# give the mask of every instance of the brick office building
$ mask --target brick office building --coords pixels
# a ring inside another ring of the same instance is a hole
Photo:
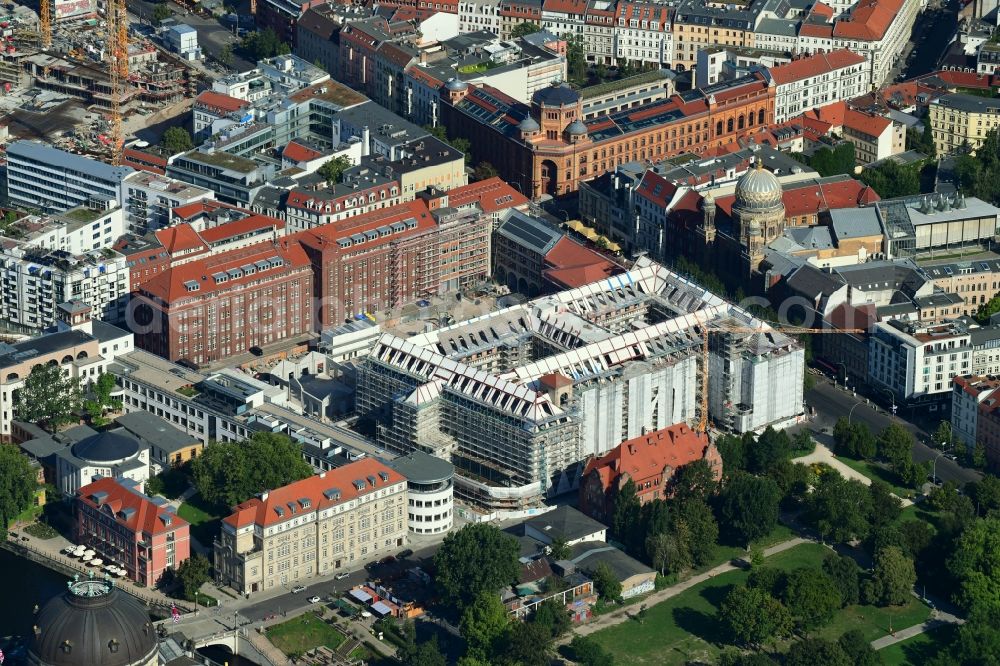
[[[629,161],[658,161],[685,152],[703,153],[735,142],[773,123],[775,89],[760,73],[673,95],[667,99],[641,108],[624,110],[583,121],[581,96],[566,85],[555,85],[534,93],[530,108],[489,85],[475,86],[456,79],[449,80],[442,93],[442,122],[451,135],[470,139],[473,162],[487,161],[496,166],[502,178],[534,199],[544,194],[559,195],[577,190],[580,181],[592,179]]]
[[[488,277],[490,269],[490,236],[493,221],[478,210],[456,210],[433,199],[434,211],[421,199],[353,217],[296,234],[308,254],[316,273],[315,296],[319,304],[318,325],[322,327],[337,325],[350,318],[374,313]]]
[[[175,569],[190,556],[190,525],[170,510],[156,505],[148,498],[106,476],[81,488],[76,495],[74,541],[94,549],[103,560],[124,566],[130,579],[152,588],[167,569]]]
[[[312,270],[306,253],[298,243],[282,239],[276,242],[264,242],[176,265],[150,279],[133,294],[132,310],[134,314],[137,346],[173,361],[185,360],[198,365],[216,361],[282,340],[312,332]]]

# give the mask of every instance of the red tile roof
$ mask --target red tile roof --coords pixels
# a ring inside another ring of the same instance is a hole
[[[831,38],[833,31],[833,25],[829,24],[803,23],[800,28],[799,35],[803,36],[821,38]]]
[[[557,12],[575,15],[582,15],[586,12],[588,3],[587,0],[544,0],[542,6],[543,11],[548,12]]]
[[[253,215],[236,220],[203,230],[200,235],[203,240],[210,245],[224,241],[251,232],[266,228],[281,230],[285,228],[285,222],[281,220],[265,215]]]
[[[213,212],[221,208],[227,208],[240,211],[250,212],[236,206],[215,200],[206,199],[173,208],[172,211],[174,216],[188,221],[201,215],[206,213]]]
[[[832,7],[822,2],[817,1],[812,7],[810,11],[810,14],[822,17],[828,20],[832,19],[835,13]]]
[[[865,58],[847,49],[841,49],[828,53],[820,53],[774,67],[769,70],[771,77],[775,80],[776,84],[781,85],[817,76],[855,65],[859,65],[865,62]]]
[[[677,186],[659,174],[653,171],[646,171],[637,190],[637,196],[641,196],[655,205],[665,209],[669,204],[678,188]]]
[[[365,243],[363,247],[367,250],[434,227],[436,223],[423,200],[419,199],[397,205],[372,211],[300,232],[287,238],[301,238],[305,242],[314,242],[319,245],[328,243],[334,245],[340,239],[412,218],[418,223],[415,229],[374,239]]]
[[[529,199],[498,177],[494,177],[486,180],[472,183],[452,189],[447,192],[450,207],[460,208],[477,203],[485,213],[490,214],[499,211],[526,205]]]
[[[548,267],[542,271],[544,277],[566,289],[576,288],[625,271],[622,267],[610,261],[600,254],[565,236],[563,236],[544,257],[545,263]]]
[[[617,485],[618,478],[625,473],[635,481],[660,476],[667,466],[674,470],[702,458],[707,458],[712,462],[716,477],[721,478],[721,459],[714,447],[703,434],[695,433],[684,422],[625,441],[601,457],[589,459],[582,476],[586,477],[596,470],[606,489]]]
[[[265,498],[253,498],[235,507],[231,515],[223,519],[225,523],[237,528],[253,525],[270,526],[303,514],[339,505],[404,481],[404,476],[373,458],[364,458],[357,461],[267,492]],[[364,481],[364,486],[361,491],[355,486],[354,481]],[[330,491],[339,490],[339,497],[335,497]],[[386,482],[381,478],[380,473],[388,476]],[[307,500],[307,508],[302,505],[302,500]],[[368,477],[374,478],[374,487]],[[278,513],[279,508],[284,515]]]
[[[888,129],[893,125],[892,120],[883,116],[862,112],[848,107],[846,111],[844,119],[844,126],[873,137],[879,137]]]
[[[852,9],[848,18],[837,20],[834,25],[833,36],[840,38],[875,41],[882,39],[892,22],[903,6],[904,0],[860,0]]]
[[[159,507],[150,500],[122,485],[114,478],[104,477],[79,489],[77,493],[78,500],[98,510],[104,505],[113,510],[115,521],[138,533],[153,535],[170,532],[190,526],[186,521],[167,509]],[[100,505],[93,496],[98,493],[107,493]],[[126,509],[133,509],[127,518],[122,512]]]
[[[153,277],[139,288],[140,292],[158,299],[168,305],[189,298],[201,298],[253,282],[258,282],[269,277],[279,277],[299,268],[310,268],[311,264],[304,250],[298,242],[289,242],[284,239],[276,243],[268,241],[212,255],[185,263],[176,265]],[[267,261],[274,257],[284,260],[284,266],[234,278],[230,277],[224,282],[217,284],[212,276],[217,273],[221,273],[260,261]],[[188,290],[186,283],[198,283],[198,290],[193,292]]]
[[[170,254],[182,253],[197,250],[206,252],[209,248],[190,224],[186,222],[158,230],[153,233],[157,239]]]
[[[248,101],[237,98],[224,94],[206,90],[199,94],[195,100],[195,104],[202,107],[226,113],[234,112],[250,106]]]
[[[313,148],[294,141],[286,145],[282,153],[283,158],[296,162],[307,162],[322,157],[323,153]]]

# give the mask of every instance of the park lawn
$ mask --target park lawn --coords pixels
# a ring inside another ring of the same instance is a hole
[[[214,508],[203,502],[199,495],[194,495],[187,501],[181,504],[177,512],[179,516],[190,523],[191,527],[190,531],[192,536],[206,549],[211,549],[215,538],[218,534],[220,527],[220,516],[214,514]]]
[[[715,616],[719,606],[731,587],[746,580],[748,572],[741,570],[726,573],[697,585],[672,598],[648,608],[644,622],[630,621],[599,631],[591,637],[614,656],[617,664],[682,664],[693,661],[713,661],[720,650],[714,641],[719,638],[720,628]],[[802,566],[815,565],[829,550],[817,544],[803,544],[766,558],[767,565],[789,571]]]
[[[274,626],[267,629],[266,634],[269,641],[286,655],[299,654],[323,645],[335,651],[346,639],[344,634],[312,613],[305,614]]]
[[[716,618],[719,606],[732,587],[747,580],[748,572],[740,570],[726,573],[699,584],[670,599],[648,608],[644,623],[629,621],[594,633],[591,637],[615,656],[616,663],[641,664],[681,664],[700,661],[713,661],[720,651],[720,626]],[[885,609],[869,606],[852,606],[838,612],[827,626],[815,632],[815,636],[835,639],[850,629],[861,629],[869,640],[887,635],[891,616],[893,629],[901,629],[925,621],[930,613],[929,608],[913,597],[905,606]],[[764,566],[790,571],[803,567],[818,567],[830,550],[818,544],[806,543],[766,558]]]
[[[871,462],[858,460],[845,456],[837,456],[838,460],[856,471],[873,480],[882,480],[890,486],[892,492],[901,498],[912,498],[915,490],[899,484],[899,478],[891,471]]]
[[[912,595],[906,605],[882,608],[868,605],[854,605],[843,609],[836,614],[830,623],[816,631],[815,636],[835,640],[848,631],[855,629],[861,630],[867,640],[871,641],[889,634],[890,626],[894,630],[898,630],[922,623],[930,617],[931,609]]]
[[[936,654],[938,650],[952,641],[959,628],[954,625],[946,625],[908,639],[882,649],[878,651],[884,666],[921,666]]]
[[[706,571],[734,559],[748,556],[747,549],[736,546],[717,544],[713,556],[708,563],[693,570],[692,575]],[[770,533],[753,542],[753,546],[764,549],[796,537],[795,531],[780,522]]]

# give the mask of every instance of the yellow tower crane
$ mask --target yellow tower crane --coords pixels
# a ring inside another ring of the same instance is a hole
[[[50,49],[52,44],[51,6],[52,0],[40,0],[39,16],[40,20],[41,42],[42,48],[46,50]]]
[[[775,332],[788,335],[811,334],[832,334],[865,333],[865,329],[816,329],[804,327],[762,325],[757,327],[736,325],[728,326],[722,323],[716,324],[701,322],[699,326],[703,341],[702,351],[701,395],[699,420],[697,431],[701,433],[707,433],[709,419],[708,415],[709,351],[709,334],[714,333],[728,334],[726,333],[745,334]]]
[[[120,52],[117,63],[120,79],[123,84],[128,81],[129,73],[129,68],[128,49],[129,41],[128,32],[129,24],[127,12],[127,6],[125,0],[109,0],[109,4],[114,4],[116,7],[116,12],[117,34],[116,45]]]
[[[109,0],[106,5],[107,9],[107,46],[105,50],[106,63],[108,67],[111,108],[110,129],[111,161],[114,166],[120,166],[122,157],[123,133],[121,111],[122,79],[120,62],[124,55],[126,78],[127,76],[127,40],[123,48],[119,41],[119,22],[124,21],[127,29],[127,17],[123,12],[119,12],[120,5],[118,0]]]

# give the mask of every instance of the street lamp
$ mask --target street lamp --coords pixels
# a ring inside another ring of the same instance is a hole
[[[848,416],[849,426],[851,423],[851,421],[854,409],[855,409],[863,403],[859,402],[856,402],[851,408],[849,412],[849,418]]]
[[[897,407],[895,401],[895,397],[894,392],[889,389],[884,387],[880,387],[879,390],[884,392],[890,396],[891,402],[891,407],[893,416],[895,416],[897,411]]]
[[[940,450],[937,454],[934,459],[932,467],[932,482],[936,484],[938,479],[936,472],[936,465],[939,458],[944,454],[944,450]],[[942,448],[945,446],[945,442],[941,442]]]

